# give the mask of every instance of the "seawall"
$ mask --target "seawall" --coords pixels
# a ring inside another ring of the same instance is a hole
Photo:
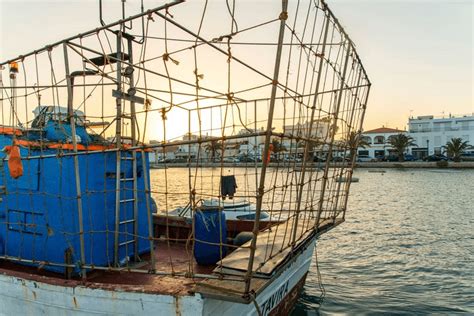
[[[474,169],[474,161],[466,162],[447,162],[447,164],[443,162],[423,162],[360,162],[356,163],[356,168],[431,168],[445,168],[468,169]],[[151,168],[155,169],[174,168],[188,168],[188,163],[168,163],[166,164],[152,164]],[[221,165],[226,168],[252,168],[256,165],[252,163],[228,163],[226,162]],[[268,167],[291,168],[298,169],[302,167],[302,163],[298,163],[289,165],[282,163],[277,163],[271,162]],[[207,168],[220,168],[221,163],[207,163],[201,163],[197,166]],[[317,168],[324,168],[325,163],[314,164],[306,167]],[[330,167],[341,167],[341,162],[336,164],[330,164]],[[191,163],[191,167],[196,167],[196,162]],[[257,163],[257,167],[261,167],[262,162]]]

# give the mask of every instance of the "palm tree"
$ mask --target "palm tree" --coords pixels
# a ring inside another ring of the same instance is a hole
[[[286,151],[286,147],[281,143],[281,141],[276,138],[273,138],[271,142],[272,148],[272,152],[277,156],[275,157],[279,157],[279,153],[282,152]]]
[[[308,141],[308,153],[307,160],[309,161],[313,161],[314,159],[316,150],[324,143],[318,139],[314,140],[312,140]]]
[[[399,161],[404,161],[404,154],[407,148],[411,146],[417,146],[415,143],[413,138],[402,133],[396,135],[388,137],[388,143],[397,151],[398,155]]]
[[[349,135],[345,143],[347,143],[345,145],[349,148],[350,152],[350,157],[351,161],[359,147],[364,148],[364,149],[371,146],[370,145],[366,140],[362,138],[360,132],[358,132],[352,131]]]
[[[216,156],[216,153],[220,150],[222,150],[222,143],[217,140],[211,140],[210,143],[206,144],[205,147],[205,151],[209,153],[211,153],[211,161],[214,161]]]
[[[277,138],[273,138],[271,142],[273,149],[272,151],[275,153],[276,153],[287,150],[286,149],[285,146],[281,144],[281,143]]]
[[[460,156],[464,150],[468,147],[468,141],[462,141],[462,138],[453,138],[444,146],[445,148],[445,152],[447,153],[448,157],[452,157],[455,162],[459,162],[460,160]]]

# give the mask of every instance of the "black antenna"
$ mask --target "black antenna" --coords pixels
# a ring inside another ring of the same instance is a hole
[[[102,8],[102,0],[99,0],[99,16],[101,25],[104,26],[106,25],[103,19]]]
[[[99,0],[99,17],[101,25],[103,26],[107,25],[103,19],[103,11],[102,0]],[[144,16],[141,17],[142,23],[142,37],[140,41],[132,40],[135,42],[141,44],[144,42],[145,36],[145,27]],[[126,0],[121,0],[122,2],[122,19],[125,19],[125,14],[126,16],[125,9],[125,4]],[[140,9],[142,14],[144,11],[144,5],[143,0],[141,0]],[[132,21],[130,21],[130,26],[128,26],[124,25],[125,28],[131,30],[133,27]]]

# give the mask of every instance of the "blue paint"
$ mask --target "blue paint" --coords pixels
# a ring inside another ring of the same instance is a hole
[[[56,149],[39,150],[20,147],[24,172],[23,176],[17,179],[10,178],[5,152],[0,152],[0,159],[4,159],[0,171],[0,185],[6,186],[6,194],[1,196],[0,209],[0,242],[0,250],[6,255],[30,260],[65,263],[65,252],[71,248],[73,261],[77,266],[73,272],[79,273],[80,253],[80,244],[77,197],[74,170],[74,158],[70,156],[61,156]],[[83,218],[85,249],[85,264],[100,266],[113,265],[114,253],[116,167],[116,152],[98,152],[78,156],[83,208]],[[145,153],[146,166],[143,166],[141,153],[137,151],[138,227],[138,254],[149,252],[148,229],[148,217],[145,197],[144,172],[149,173],[148,154]],[[120,225],[119,243],[132,239],[133,227],[134,223]],[[121,160],[121,178],[133,178],[133,160]],[[133,199],[133,181],[121,181],[121,199]],[[134,243],[119,248],[119,261],[123,262],[134,256]],[[120,221],[133,218],[133,202],[121,204]],[[0,148],[12,144],[12,137],[8,135],[0,135]],[[61,267],[43,265],[43,269],[63,273],[65,269]],[[53,157],[37,158],[41,155],[58,155]],[[132,152],[122,152],[122,156],[131,156]]]
[[[195,237],[194,256],[197,262],[202,265],[213,265],[226,255],[227,249],[225,246],[220,246],[220,244],[226,244],[227,233],[225,213],[216,209],[214,210],[197,210],[194,215],[195,223]],[[215,245],[207,243],[214,243]]]
[[[71,130],[71,126],[69,123],[65,122],[60,123],[57,121],[50,120],[45,124],[43,138],[52,141],[57,141],[61,142],[65,140],[70,140],[72,134]],[[79,136],[78,143],[83,144],[91,144],[91,137],[87,133],[84,126],[76,125],[76,135]]]

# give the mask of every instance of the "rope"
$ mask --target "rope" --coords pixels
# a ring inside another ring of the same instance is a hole
[[[121,149],[130,155],[134,150],[145,151],[169,159],[174,156],[186,159],[178,169],[165,159],[162,170],[152,170],[149,191],[140,186],[136,191],[124,183],[119,189],[127,195],[136,194],[140,201],[149,194],[155,198],[161,215],[165,215],[163,234],[150,239],[148,230],[133,231],[128,227],[119,231],[120,238],[159,243],[157,265],[162,274],[191,278],[194,283],[202,277],[195,268],[194,245],[196,241],[216,247],[219,257],[214,271],[224,274],[224,247],[236,252],[249,246],[233,246],[230,233],[225,237],[221,228],[216,242],[195,239],[194,213],[206,200],[213,200],[222,211],[224,203],[220,185],[222,176],[234,175],[238,184],[233,200],[244,200],[253,206],[259,199],[263,215],[280,224],[256,235],[267,244],[259,244],[259,268],[298,244],[310,232],[317,232],[324,220],[340,220],[345,214],[350,183],[339,183],[338,178],[352,176],[352,164],[317,162],[314,158],[323,155],[353,158],[355,147],[350,143],[351,133],[361,131],[370,84],[352,43],[323,1],[299,0],[287,10],[270,12],[267,18],[248,14],[247,4],[226,0],[226,6],[215,6],[206,0],[193,20],[186,21],[180,11],[147,11],[143,31],[133,32],[137,23],[127,23],[124,41],[135,33],[140,33],[130,49],[135,57],[117,56],[108,34],[125,28],[124,23],[66,41],[71,71],[97,71],[99,78],[76,80],[73,110],[84,110],[87,126],[77,125],[78,135],[86,130],[92,144],[81,144],[85,150],[75,154],[68,150],[68,139],[52,141],[44,131],[32,130],[31,125],[39,120],[29,118],[28,112],[38,105],[53,105],[56,116],[62,115],[58,107],[65,107],[68,87],[64,70],[65,62],[55,45],[22,59],[17,81],[4,82],[0,87],[0,102],[3,128],[24,133],[12,138],[21,143],[25,170],[34,169],[35,161],[39,164],[38,183],[43,184],[49,175],[42,171],[52,161],[57,161],[57,171],[61,174],[68,170],[67,158],[81,157],[83,200],[99,201],[100,207],[85,203],[83,233],[65,227],[70,217],[68,206],[78,197],[66,195],[61,188],[71,179],[60,177],[53,191],[40,186],[38,190],[8,188],[8,198],[12,198],[11,205],[18,208],[23,200],[32,208],[36,199],[43,199],[44,221],[32,220],[35,229],[62,236],[68,249],[82,236],[86,236],[87,262],[42,262],[47,253],[47,241],[38,236],[32,237],[34,254],[29,257],[25,247],[10,259],[22,262],[41,262],[42,267],[82,268],[91,266],[110,271],[140,271],[148,273],[148,267],[136,268],[131,260],[122,267],[115,267],[110,252],[101,256],[107,261],[98,263],[100,253],[94,238],[103,234],[106,248],[114,248],[115,224],[108,211],[115,207],[107,199],[118,189],[110,185],[114,170],[114,163],[107,157],[115,155],[118,149],[108,149],[114,132],[109,128],[117,124],[111,97],[117,84],[117,60],[122,66],[120,97],[124,116],[130,115],[124,108],[132,101],[144,107],[135,111],[137,145],[132,148],[124,144]],[[188,204],[191,217],[187,235],[177,235],[169,215],[173,210]],[[276,26],[284,24],[285,37],[280,46],[282,50],[278,80],[274,78]],[[263,152],[267,124],[273,151]],[[47,209],[46,199],[57,199],[58,210]],[[24,230],[18,233],[18,242],[25,245],[29,237]],[[61,134],[68,135],[68,125],[60,120],[57,124]],[[24,225],[18,219],[1,219],[1,224]],[[92,154],[105,157],[100,166],[95,166]],[[7,230],[4,242],[11,243],[14,232]],[[215,26],[216,16],[224,17],[225,25]],[[51,227],[56,211],[61,227]],[[261,315],[254,293],[249,293],[257,311]],[[321,292],[325,294],[315,253]],[[270,103],[276,108],[269,123]],[[100,123],[95,132],[91,132],[91,123]],[[32,175],[26,183],[34,184],[36,179]],[[120,254],[132,255],[129,247]],[[238,282],[249,282],[250,277],[240,278]],[[2,173],[0,185],[8,183]],[[263,156],[269,156],[271,161],[261,161]],[[126,130],[121,119],[119,130]],[[155,144],[145,143],[151,139],[157,139]],[[217,227],[224,228],[225,223],[218,222]],[[123,162],[124,178],[128,171]],[[234,164],[229,158],[242,160]],[[126,75],[131,68],[134,76]],[[267,173],[262,178],[262,166]],[[259,189],[261,177],[264,185]],[[259,219],[260,226],[267,224]]]
[[[314,255],[315,257],[315,262],[317,278],[317,283],[321,293],[318,300],[320,307],[323,303],[326,295],[326,291],[323,283],[319,265],[318,256],[317,251],[318,247],[315,247]]]

